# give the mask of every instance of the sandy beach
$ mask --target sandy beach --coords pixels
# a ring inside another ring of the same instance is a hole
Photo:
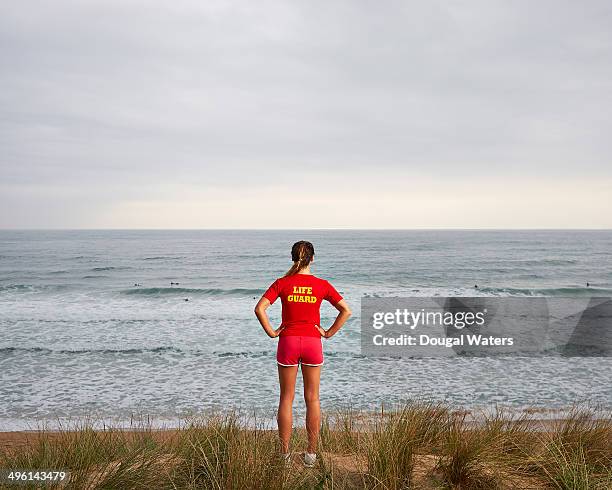
[[[21,430],[19,431],[0,431],[0,451],[18,451],[36,446],[42,439],[54,441],[60,441],[68,434],[76,435],[78,431],[70,431],[48,430],[43,431],[37,430]],[[171,443],[177,439],[180,435],[181,429],[174,428],[170,429],[149,429],[137,430],[125,428],[120,430],[128,440],[136,440],[145,433],[153,438],[157,443],[162,444]],[[555,427],[564,422],[564,419],[534,419],[530,428],[535,432],[551,432]],[[477,427],[479,424],[475,422],[468,422],[467,425],[472,428]],[[101,434],[105,432],[102,430],[96,430]]]
[[[537,417],[539,410],[509,418],[500,412],[480,421],[469,420],[466,411],[453,411],[437,404],[415,403],[396,411],[376,414],[341,411],[326,415],[322,426],[318,462],[314,468],[305,468],[302,461],[306,438],[304,428],[293,430],[291,462],[286,465],[279,462],[277,432],[268,426],[250,427],[231,414],[195,419],[177,429],[153,429],[149,427],[96,430],[85,424],[74,430],[51,430],[0,432],[0,468],[32,471],[50,469],[69,472],[70,484],[62,488],[203,488],[399,488],[408,485],[412,488],[434,489],[443,486],[450,488],[574,488],[603,489],[612,484],[612,417],[602,418],[589,409],[576,407],[561,419]]]

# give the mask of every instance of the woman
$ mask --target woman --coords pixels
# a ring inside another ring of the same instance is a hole
[[[312,275],[310,268],[314,258],[314,246],[308,241],[299,241],[294,244],[291,251],[293,264],[285,276],[276,280],[264,294],[255,307],[255,314],[268,336],[272,338],[280,336],[277,349],[277,359],[280,388],[280,398],[277,419],[283,457],[289,462],[289,444],[292,428],[292,410],[297,372],[300,364],[304,383],[304,396],[306,404],[306,426],[308,437],[308,447],[304,457],[304,465],[314,467],[320,426],[319,384],[323,356],[321,338],[330,338],[339,330],[350,316],[351,311],[342,297],[329,282]],[[331,327],[325,331],[320,325],[320,307],[323,300],[329,301],[339,312]],[[276,331],[270,324],[266,310],[279,296],[282,300],[282,324]]]

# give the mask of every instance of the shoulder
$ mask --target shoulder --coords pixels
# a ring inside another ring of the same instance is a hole
[[[273,283],[275,285],[280,287],[281,286],[287,283],[287,281],[288,277],[284,276],[282,277],[276,278]]]
[[[319,277],[313,276],[314,280],[326,286],[331,286],[331,283],[327,280]]]

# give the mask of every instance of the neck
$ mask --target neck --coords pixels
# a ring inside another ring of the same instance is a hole
[[[311,274],[310,267],[309,265],[301,269],[296,273],[298,274]]]

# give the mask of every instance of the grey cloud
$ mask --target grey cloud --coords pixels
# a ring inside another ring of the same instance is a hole
[[[377,2],[353,1],[311,2],[111,2],[5,2],[0,8],[0,146],[0,178],[5,186],[81,187],[110,199],[171,178],[209,186],[233,182],[239,187],[272,181],[293,186],[302,177],[344,171],[364,179],[372,172],[404,172],[453,178],[470,173],[495,177],[509,175],[612,176],[609,165],[612,97],[612,5],[602,0],[583,3],[564,1]]]

